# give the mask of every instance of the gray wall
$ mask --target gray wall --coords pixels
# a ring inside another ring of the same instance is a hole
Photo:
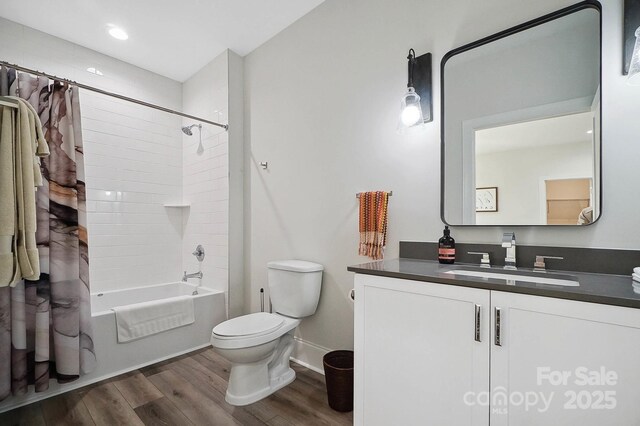
[[[352,304],[347,300],[353,277],[345,266],[367,260],[357,255],[357,192],[365,190],[392,190],[387,258],[397,257],[399,240],[435,241],[441,234],[440,207],[439,61],[451,49],[570,4],[574,0],[516,0],[456,1],[328,0],[245,58],[245,184],[246,246],[247,311],[259,309],[258,288],[267,286],[266,262],[280,258],[301,258],[319,262],[327,266],[318,314],[305,320],[298,331],[300,338],[326,348],[351,348],[353,339]],[[603,128],[604,194],[603,217],[592,227],[563,229],[489,227],[480,229],[453,228],[453,237],[464,242],[497,242],[504,231],[515,230],[520,244],[622,248],[640,248],[638,217],[640,193],[636,159],[640,158],[640,88],[627,86],[620,72],[622,8],[621,0],[603,2]],[[421,135],[405,137],[395,133],[400,99],[406,87],[406,54],[412,46],[418,54],[431,51],[434,56],[434,120]],[[258,166],[259,161],[269,161],[269,170],[265,171]]]

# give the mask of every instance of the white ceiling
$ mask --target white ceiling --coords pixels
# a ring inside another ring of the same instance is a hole
[[[11,0],[1,0],[0,5],[0,16],[157,73],[181,82],[187,79],[227,48],[243,56],[250,52],[320,4],[325,0]],[[118,41],[107,34],[108,24],[120,26],[128,32],[129,40]]]
[[[513,124],[476,131],[476,153],[481,154],[553,145],[586,142],[592,141],[593,134],[586,132],[593,131],[593,112],[587,112]]]

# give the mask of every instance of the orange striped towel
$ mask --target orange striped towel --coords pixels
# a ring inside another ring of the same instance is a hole
[[[377,260],[382,259],[386,240],[389,192],[376,191],[374,192],[366,192],[360,193],[359,226],[360,237],[359,254]]]

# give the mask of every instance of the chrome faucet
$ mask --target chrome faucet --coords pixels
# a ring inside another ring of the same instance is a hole
[[[203,278],[203,274],[202,271],[197,272],[195,273],[187,274],[187,273],[185,270],[182,279],[183,282],[187,282],[188,279],[194,278],[201,279]]]
[[[202,263],[204,259],[205,255],[204,249],[202,245],[198,245],[192,255],[196,257],[196,258],[199,263],[199,271],[195,273],[187,274],[187,272],[185,269],[182,279],[183,282],[187,282],[188,279],[192,278],[203,279],[202,267]],[[198,290],[199,284],[193,292],[192,295],[198,295]]]
[[[515,233],[511,232],[509,233],[504,233],[502,241],[502,247],[506,248],[506,252],[505,263],[504,269],[516,269],[516,242]]]

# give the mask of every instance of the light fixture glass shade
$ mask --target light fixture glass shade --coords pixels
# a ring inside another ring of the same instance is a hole
[[[640,26],[635,33],[636,40],[634,49],[629,68],[628,77],[627,81],[629,85],[640,86]]]
[[[424,121],[420,101],[420,96],[415,91],[414,87],[409,87],[401,102],[398,130],[401,133],[405,133],[423,127]]]
[[[125,30],[119,27],[115,26],[110,26],[108,32],[112,37],[123,41],[128,39],[129,37]]]

